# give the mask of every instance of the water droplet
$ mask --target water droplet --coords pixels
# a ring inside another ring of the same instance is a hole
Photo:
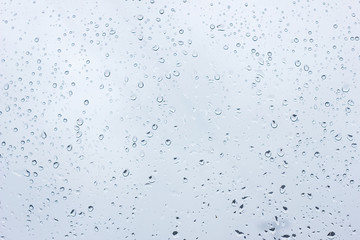
[[[285,185],[281,185],[280,189],[280,193],[283,194],[284,194],[286,190],[286,186]]]
[[[109,70],[105,70],[104,75],[105,77],[109,77],[111,73]]]
[[[295,66],[298,67],[302,66],[301,65],[301,61],[300,60],[296,60],[295,62]]]
[[[168,138],[165,142],[166,145],[169,146],[171,145],[171,140],[169,139]]]
[[[144,16],[143,18],[143,15],[138,15],[137,18],[139,21],[143,20]]]
[[[34,40],[36,43],[39,42],[39,38],[37,36]]]
[[[86,106],[89,104],[89,100],[85,100],[84,102],[84,106],[85,104]]]
[[[125,177],[129,176],[130,172],[128,169],[125,169],[122,174],[123,174],[124,178]]]
[[[101,133],[98,137],[99,140],[103,140],[104,139],[104,135],[102,134]]]
[[[222,114],[222,110],[220,108],[216,108],[218,109],[215,109],[215,114],[217,115],[221,115]]]
[[[272,120],[271,125],[272,128],[277,128],[278,125],[276,121],[274,120]]]
[[[198,161],[200,162],[199,163],[200,165],[204,165],[205,163],[206,162],[202,159]]]
[[[71,146],[73,145],[68,145],[67,147],[67,151],[71,151],[73,147]]]
[[[70,213],[70,216],[75,217],[76,215],[76,210],[74,209],[72,209]]]
[[[91,212],[95,209],[94,208],[93,206],[88,206],[88,211]]]
[[[298,116],[296,114],[292,114],[290,117],[291,121],[294,122],[298,121]]]
[[[157,102],[159,103],[163,102],[164,98],[162,96],[158,96],[160,97],[157,97]]]
[[[53,164],[53,168],[57,169],[59,167],[59,163],[58,162],[54,162]]]
[[[336,234],[334,234],[336,233],[332,231],[330,232],[329,232],[327,236],[329,240],[330,239],[334,239]]]
[[[338,141],[340,141],[342,139],[342,135],[340,134],[336,134],[335,136],[335,140]]]
[[[271,157],[272,154],[270,150],[267,150],[265,153],[265,157],[267,157],[267,158]]]
[[[47,137],[47,135],[45,131],[44,130],[41,134],[42,139],[46,139]]]
[[[314,153],[314,156],[318,158],[320,155],[320,153],[318,151]]]
[[[139,89],[140,88],[143,88],[144,86],[144,84],[141,80],[138,84]]]

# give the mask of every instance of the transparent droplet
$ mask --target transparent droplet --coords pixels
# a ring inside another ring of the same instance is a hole
[[[84,103],[84,105],[88,105],[89,104],[89,100],[85,100]]]
[[[314,156],[318,158],[320,155],[320,153],[318,151],[314,153]]]
[[[101,133],[98,137],[99,140],[103,140],[104,139],[104,135],[102,134]]]
[[[105,77],[109,77],[111,73],[109,70],[105,70],[104,75]]]
[[[73,147],[71,146],[73,145],[68,145],[67,147],[67,151],[71,151]]]
[[[328,239],[334,239],[336,234],[334,234],[336,233],[332,231],[327,234]]]
[[[171,140],[169,139],[168,138],[165,142],[166,145],[169,146],[171,145]]]
[[[292,114],[290,117],[290,118],[292,122],[296,122],[298,120],[298,116],[296,114]]]
[[[272,128],[277,128],[278,125],[276,121],[274,120],[272,120],[271,125]]]
[[[265,153],[265,157],[267,157],[267,158],[271,157],[272,154],[270,150],[267,150]]]
[[[94,208],[93,206],[88,206],[88,211],[91,212],[95,209]]]
[[[221,115],[222,114],[222,110],[220,108],[216,108],[218,109],[215,109],[215,114],[217,115]]]
[[[125,169],[122,174],[123,174],[124,178],[125,177],[129,176],[130,172],[128,169]]]
[[[298,67],[302,66],[301,65],[301,61],[300,60],[296,60],[295,62],[295,66]]]
[[[340,141],[342,139],[342,135],[340,134],[336,134],[335,136],[335,140],[338,141]]]
[[[286,186],[285,185],[281,185],[280,189],[280,193],[283,194],[284,194],[286,190]]]
[[[144,86],[144,84],[141,80],[138,84],[139,89],[140,88],[143,88]]]
[[[53,164],[53,168],[57,169],[59,167],[59,163],[58,162],[54,162]]]
[[[76,215],[77,214],[75,209],[72,209],[70,213],[70,216],[75,217]]]
[[[41,134],[42,139],[46,139],[47,137],[47,135],[45,131],[44,130]]]
[[[138,15],[137,18],[139,21],[143,20],[144,16],[143,18],[143,15]]]

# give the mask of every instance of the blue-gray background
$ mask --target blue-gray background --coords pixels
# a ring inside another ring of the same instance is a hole
[[[164,1],[8,1],[0,0],[0,239],[210,239],[359,239],[360,224],[359,139],[360,6],[358,1],[194,1],[190,0]]]

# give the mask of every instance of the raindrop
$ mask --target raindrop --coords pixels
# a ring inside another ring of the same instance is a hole
[[[272,128],[277,128],[278,124],[275,120],[272,120],[271,125]]]
[[[329,232],[327,236],[329,240],[330,239],[334,239],[336,234],[334,234],[336,233],[332,231],[330,232]]]
[[[222,114],[222,110],[218,108],[216,109],[215,110],[215,114],[217,115],[221,115]]]
[[[59,167],[59,163],[58,162],[54,162],[53,164],[53,168],[56,169]]]
[[[47,137],[47,135],[45,131],[44,130],[41,134],[42,139],[46,139]]]
[[[124,178],[125,177],[129,176],[130,172],[128,169],[125,169],[122,174],[123,174]]]
[[[292,114],[290,117],[290,118],[292,122],[296,122],[298,120],[298,116],[296,114]]]
[[[285,190],[286,186],[285,185],[281,185],[280,189],[280,193],[283,194],[285,193],[286,189]]]
[[[95,209],[94,208],[93,206],[88,206],[88,211],[91,212]]]
[[[106,70],[104,73],[105,78],[106,77],[109,77],[111,73],[109,70]]]

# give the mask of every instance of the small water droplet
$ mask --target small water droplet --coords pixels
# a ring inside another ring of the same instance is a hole
[[[59,167],[59,163],[58,162],[54,162],[53,164],[53,168],[56,169]]]
[[[330,232],[329,232],[327,236],[329,240],[330,239],[334,239],[336,234],[334,234],[336,233],[332,231]]]
[[[294,122],[298,121],[298,116],[296,114],[292,114],[290,117],[291,121]]]
[[[110,70],[105,70],[104,75],[105,77],[109,77],[111,73]]]
[[[46,139],[47,137],[47,135],[45,131],[44,130],[41,134],[42,139]]]
[[[129,176],[130,172],[128,169],[125,169],[122,174],[123,174],[124,178],[125,177]]]
[[[285,185],[281,185],[280,189],[280,193],[283,194],[284,194],[286,190],[286,186]]]

